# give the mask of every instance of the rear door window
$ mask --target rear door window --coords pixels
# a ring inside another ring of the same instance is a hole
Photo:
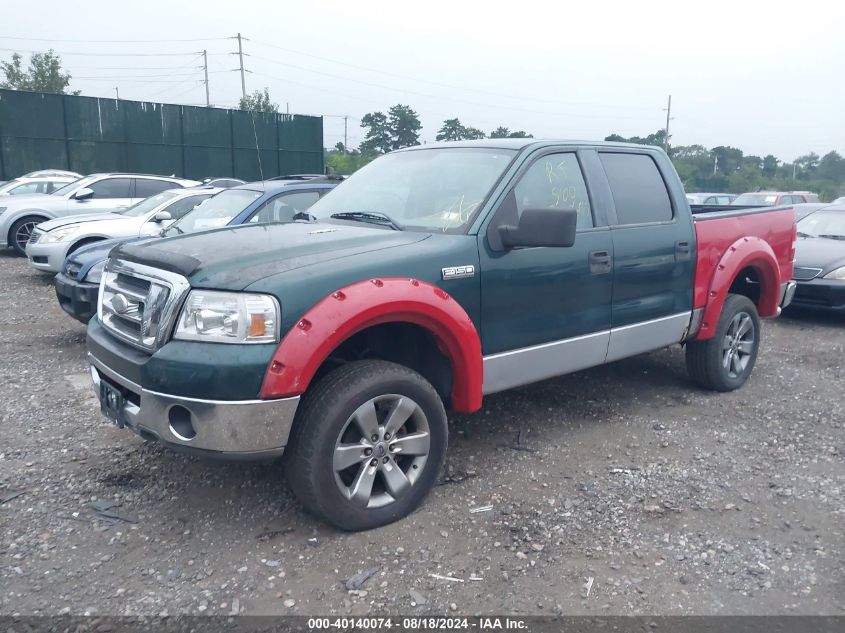
[[[146,198],[157,194],[169,189],[180,188],[177,184],[172,182],[154,179],[135,178],[135,189],[134,198]]]
[[[94,193],[92,197],[96,199],[120,199],[129,198],[131,178],[108,178],[91,184],[88,186]]]
[[[656,164],[650,155],[629,153],[603,153],[599,155],[610,186],[620,225],[640,224],[671,221],[674,216],[668,190]]]

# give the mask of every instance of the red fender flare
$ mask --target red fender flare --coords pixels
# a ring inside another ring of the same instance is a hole
[[[288,397],[304,394],[320,366],[337,347],[351,336],[371,326],[392,322],[404,322],[419,325],[432,333],[439,347],[451,362],[453,377],[451,399],[452,409],[463,412],[477,411],[481,406],[482,398],[483,366],[480,339],[473,323],[459,303],[443,290],[427,282],[405,278],[380,278],[355,283],[336,291],[312,307],[285,336],[279,345],[266,371],[260,394],[261,399]]]
[[[740,271],[747,267],[751,267],[757,272],[760,283],[760,294],[757,308],[760,315],[764,317],[776,316],[778,312],[780,285],[780,267],[771,246],[763,239],[756,237],[743,237],[734,242],[724,253],[717,265],[708,290],[702,324],[695,340],[703,340],[712,338],[731,285]]]

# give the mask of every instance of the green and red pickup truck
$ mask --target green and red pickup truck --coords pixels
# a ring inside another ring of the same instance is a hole
[[[282,454],[289,484],[306,508],[336,526],[351,530],[371,528],[402,518],[418,506],[437,480],[447,449],[447,411],[478,411],[485,395],[672,345],[685,345],[689,375],[703,387],[724,391],[740,388],[752,371],[761,343],[760,317],[775,317],[793,296],[794,212],[790,207],[693,214],[669,158],[658,148],[623,144],[509,139],[428,145],[389,153],[366,166],[290,223],[245,226],[116,247],[102,277],[97,316],[88,325],[88,358],[103,413],[118,425],[179,450],[229,458],[275,457]]]

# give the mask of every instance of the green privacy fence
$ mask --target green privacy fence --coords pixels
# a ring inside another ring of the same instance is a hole
[[[81,173],[116,171],[169,174],[192,178],[232,176],[249,181],[290,173],[323,173],[323,132],[322,117],[268,113],[253,113],[236,110],[18,91],[0,89],[0,180],[6,180],[37,169],[67,169]]]

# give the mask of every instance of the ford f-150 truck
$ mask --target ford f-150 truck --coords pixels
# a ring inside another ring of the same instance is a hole
[[[477,412],[485,395],[676,344],[685,344],[689,374],[703,387],[727,392],[743,385],[753,369],[761,341],[760,317],[775,317],[791,299],[795,228],[792,208],[722,211],[694,216],[668,157],[657,148],[623,144],[512,139],[438,144],[396,151],[372,162],[289,223],[231,228],[117,247],[111,254],[102,277],[97,316],[88,324],[88,358],[103,413],[121,427],[180,450],[232,458],[281,456],[289,484],[307,509],[343,530],[367,529],[399,519],[417,507],[435,483],[447,449],[447,411]]]

